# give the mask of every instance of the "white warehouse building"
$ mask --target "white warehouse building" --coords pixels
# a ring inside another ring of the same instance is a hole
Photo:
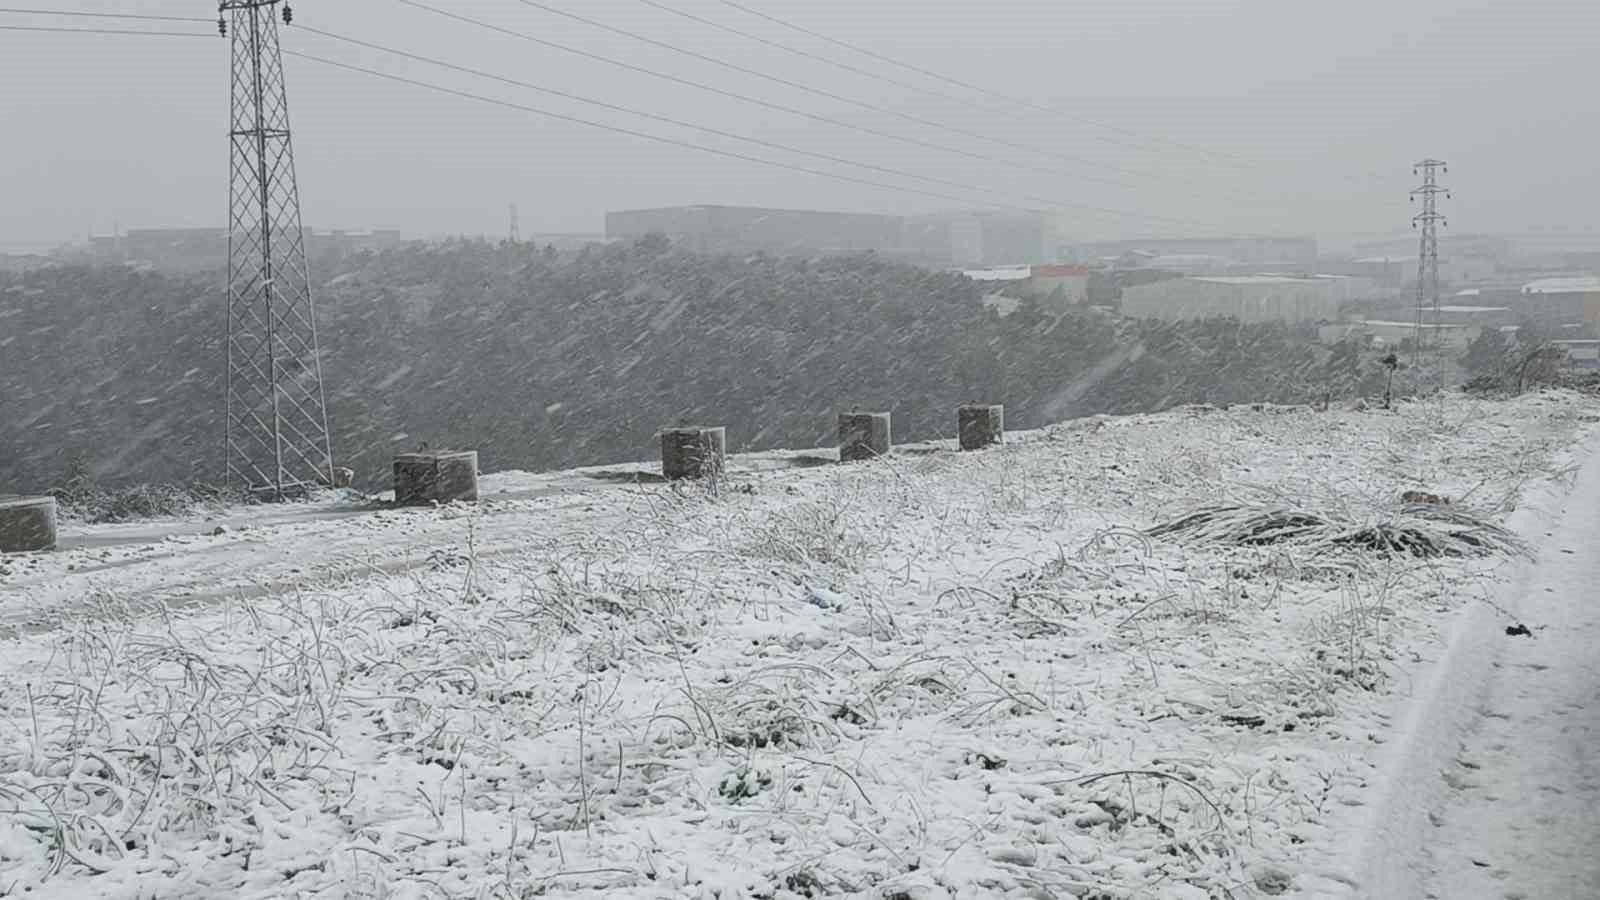
[[[1363,279],[1316,276],[1243,275],[1186,277],[1124,288],[1122,294],[1122,314],[1127,317],[1160,319],[1169,321],[1212,318],[1233,318],[1246,323],[1338,321],[1342,302],[1358,298],[1367,287]]]

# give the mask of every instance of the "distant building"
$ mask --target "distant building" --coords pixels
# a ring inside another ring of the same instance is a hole
[[[56,255],[67,258],[86,258],[94,262],[123,262],[171,272],[201,272],[222,268],[228,264],[228,230],[224,228],[133,228],[122,234],[90,237],[86,247],[61,249]],[[307,228],[305,232],[306,254],[313,259],[387,249],[401,244],[400,232],[392,229],[363,231],[320,230]]]
[[[1520,292],[1524,301],[1523,309],[1530,318],[1547,325],[1561,325],[1583,323],[1592,325],[1600,323],[1600,277],[1588,275],[1572,277],[1559,277],[1539,279],[1523,285]]]
[[[1058,258],[1063,261],[1084,263],[1107,257],[1117,258],[1129,253],[1143,253],[1153,258],[1166,257],[1190,258],[1197,261],[1203,258],[1211,265],[1219,261],[1252,265],[1275,263],[1296,263],[1308,268],[1318,259],[1318,245],[1313,237],[1236,237],[1232,238],[1189,238],[1130,240],[1068,244],[1060,248]]]
[[[1046,264],[1031,267],[1031,276],[1026,288],[1032,295],[1053,306],[1080,306],[1088,302],[1089,294],[1090,269],[1086,266],[1066,264]]]
[[[1600,369],[1600,339],[1553,340],[1551,343],[1566,352],[1566,368],[1577,370],[1592,371]]]
[[[1123,316],[1171,321],[1213,318],[1233,318],[1246,323],[1273,322],[1329,322],[1338,320],[1348,289],[1340,280],[1331,278],[1267,275],[1186,277],[1124,287],[1122,294]]]
[[[1045,247],[1046,226],[1042,217],[1030,214],[1014,213],[951,213],[954,231],[963,238],[952,243],[953,259],[958,264],[990,265],[1014,263],[1040,263],[1054,258]]]
[[[996,283],[996,288],[1008,284],[1019,284],[1030,279],[1032,275],[1032,266],[1001,266],[988,268],[966,269],[962,271],[963,275],[975,281]]]
[[[1514,309],[1508,306],[1473,305],[1454,302],[1442,304],[1435,310],[1432,306],[1427,305],[1409,310],[1413,317],[1420,312],[1423,323],[1431,323],[1437,311],[1438,321],[1445,324],[1465,324],[1496,327],[1516,324],[1518,317]]]
[[[1029,266],[1008,266],[964,270],[963,274],[974,280],[991,285],[997,291],[1009,288],[1008,292],[1014,296],[1032,297],[1053,307],[1080,306],[1088,302],[1089,267],[1069,264],[1042,264]]]
[[[1041,215],[1019,213],[953,212],[903,217],[877,214],[702,205],[614,211],[606,214],[606,236],[610,239],[635,239],[657,232],[694,251],[713,253],[743,253],[764,252],[779,255],[833,255],[872,252],[910,263],[936,267],[1029,264],[1048,261],[1045,220]]]
[[[903,219],[887,215],[704,205],[616,211],[606,213],[605,224],[607,238],[630,239],[660,233],[697,252],[749,253],[764,252],[776,254],[818,255],[848,254],[900,247],[902,240]]]
[[[120,261],[145,263],[158,269],[170,271],[201,271],[226,266],[228,249],[228,231],[221,228],[181,228],[177,229],[133,229],[118,237],[95,239],[100,242],[108,242],[112,258]],[[96,255],[102,255],[100,248],[107,245],[103,243],[96,247]]]
[[[341,257],[364,252],[378,252],[398,246],[403,242],[400,230],[384,230],[314,230],[306,234],[307,252],[313,259],[330,255]]]

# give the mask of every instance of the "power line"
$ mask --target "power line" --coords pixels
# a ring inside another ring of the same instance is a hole
[[[1025,121],[1013,111],[1001,109],[952,94],[920,86],[760,36],[677,8],[660,0],[639,0],[642,4],[666,13],[794,55],[921,94],[942,99],[982,111],[999,114],[1011,119]],[[1213,151],[1159,138],[1142,137],[1138,142],[1091,134],[1091,139],[1135,150],[1161,149],[1156,143],[1163,143],[1172,148],[1182,148],[1209,154]],[[1078,157],[985,135],[984,139],[1008,146],[1087,165],[1105,165]],[[1119,172],[1165,178],[1161,173],[1115,167]],[[941,126],[968,136],[973,133],[950,126]],[[1242,170],[1227,173],[1233,177],[1243,175]],[[1234,156],[1237,161],[1252,162],[1242,157]],[[1347,177],[1344,179],[1359,184],[1359,180]],[[1275,192],[1272,197],[1277,200],[1282,195]],[[1201,200],[1197,194],[1188,194]],[[776,21],[776,17],[765,17]]]
[[[906,70],[1011,103],[1065,118],[1070,121],[1120,134],[1149,143],[1159,143],[1211,156],[1227,158],[1250,164],[1251,160],[1232,154],[1165,138],[1144,135],[1129,129],[1063,111],[1058,108],[1015,97],[946,75],[942,73],[901,61],[885,55],[795,24],[731,0],[717,0],[722,4],[783,27]]]
[[[964,198],[922,189],[889,184],[821,170],[693,143],[599,122],[431,83],[292,50],[284,50],[282,54],[441,93],[535,114],[544,117],[712,154],[724,157],[887,190],[907,192],[960,203],[972,202]],[[990,201],[984,205],[1026,212],[1038,212],[1038,210]]]
[[[291,50],[283,50],[283,54],[438,92],[466,98],[653,141],[764,165],[886,190],[905,192],[966,204],[972,200],[938,192],[891,184],[830,172],[715,148],[610,125],[429,83]],[[382,51],[537,90],[620,111],[656,119],[674,124],[794,153],[879,171],[905,178],[956,187],[993,197],[997,193],[981,186],[911,173],[758,139],[606,103],[479,71],[323,31],[302,26],[302,30],[312,31],[326,37],[363,45]],[[1030,196],[1033,200],[1092,213],[1214,228],[1220,228],[1219,224]],[[0,26],[0,30],[147,36],[215,37],[211,35],[194,32],[171,32],[86,28],[69,28],[42,26]],[[409,0],[398,0],[404,3],[541,43],[549,43],[512,31],[452,14]],[[1021,212],[1038,213],[1042,209],[985,199],[978,205]],[[777,105],[718,90],[736,98],[749,100],[826,121],[834,121]],[[615,62],[598,56],[578,51],[572,51],[604,61]],[[993,161],[1010,164],[1006,161],[977,155]],[[888,133],[879,133],[886,137],[904,139]],[[551,44],[561,49],[572,49]],[[943,150],[939,145],[929,145]]]
[[[908,179],[964,190],[987,196],[1005,196],[1006,192],[965,182],[915,174],[906,171],[796,147],[591,98],[576,94],[406,51],[308,26],[300,26],[298,30],[377,51],[569,100],[644,118],[725,138]],[[1179,224],[1218,227],[1211,223],[1126,211],[1035,195],[1012,194],[1016,198],[1060,208],[1068,208]]]
[[[1163,177],[1158,173],[1147,172],[1039,149],[894,110],[737,64],[582,16],[533,0],[517,0],[522,4],[676,53],[700,60],[730,70],[871,111],[878,114],[901,119],[928,127],[1036,153],[1043,153],[1081,165],[1143,177]]]
[[[834,126],[910,145],[977,160],[1025,169],[1054,176],[1062,176],[1126,189],[1130,186],[1123,182],[1059,169],[1039,166],[894,133],[814,113],[784,104],[766,100],[604,56],[439,8],[414,0],[395,0],[395,2],[501,34],[609,65],[732,99]]]
[[[78,17],[181,22],[197,22],[210,24],[213,20],[201,17],[109,13],[18,8],[0,8],[0,14],[27,14]]]
[[[0,25],[0,31],[94,34],[109,35],[159,36],[168,37],[200,37],[216,39],[217,35],[213,33],[139,30],[111,29],[104,28]]]
[[[1242,167],[1279,164],[1252,159],[1246,156],[1140,132],[997,91],[926,68],[912,64],[793,23],[732,0],[716,0],[724,5],[780,26],[905,70],[1007,102],[1060,117],[1079,124],[1112,132],[1143,142],[1143,147],[1159,144],[1227,161]],[[1370,189],[1370,185],[1355,177],[1344,174],[1340,179]],[[1097,140],[1111,140],[1100,136]]]
[[[671,6],[656,0],[638,0],[643,4],[670,14],[791,54],[894,86],[982,111],[1015,117],[1014,113],[952,94],[893,78],[754,34]],[[1095,140],[1107,141],[1118,145],[1137,148],[1143,145],[1092,135]],[[1037,152],[1052,153],[1034,148]]]
[[[819,114],[616,59],[559,43],[524,32],[436,7],[419,0],[395,0],[397,3],[503,35],[650,77],[852,131],[957,156],[1026,170],[1032,172],[1110,186],[1125,190],[1136,187],[1122,180],[1102,177],[1011,159],[895,133]],[[1162,188],[1168,193],[1204,201],[1214,199],[1186,187]],[[1280,191],[1272,194],[1274,202],[1283,198]]]

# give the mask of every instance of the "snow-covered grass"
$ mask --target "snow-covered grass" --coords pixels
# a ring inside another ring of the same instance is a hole
[[[0,896],[477,897],[1244,897],[1289,894],[1301,883],[1305,848],[1334,839],[1326,823],[1361,781],[1361,755],[1384,738],[1376,716],[1414,641],[1489,574],[1494,559],[1383,553],[1358,540],[1220,541],[1151,531],[1203,508],[1290,509],[1344,525],[1439,523],[1399,500],[1413,488],[1452,497],[1451,516],[1488,535],[1528,481],[1553,477],[1552,459],[1596,418],[1594,400],[1556,392],[1499,403],[1452,397],[1389,413],[1241,407],[1071,422],[976,455],[923,447],[869,464],[727,473],[717,486],[597,488],[574,502],[502,501],[332,525],[375,545],[402,543],[408,566],[317,559],[328,532],[285,531],[260,547],[263,568],[286,547],[304,577],[247,600],[152,615],[125,612],[165,598],[102,572],[61,628],[0,646]]]

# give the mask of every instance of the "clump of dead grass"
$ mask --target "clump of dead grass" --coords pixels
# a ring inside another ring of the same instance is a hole
[[[1201,543],[1257,547],[1286,545],[1314,551],[1363,551],[1385,556],[1411,556],[1421,558],[1456,558],[1526,554],[1527,546],[1512,532],[1468,510],[1450,506],[1412,504],[1363,518],[1343,509],[1312,510],[1290,506],[1233,504],[1203,507],[1145,531],[1151,537],[1163,537],[1183,543]]]

